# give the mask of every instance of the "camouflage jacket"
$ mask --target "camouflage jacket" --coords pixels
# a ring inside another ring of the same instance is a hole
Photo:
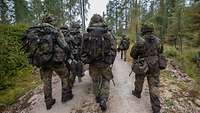
[[[148,34],[144,36],[144,40],[145,39],[143,44],[142,45],[137,43],[132,47],[131,51],[130,56],[134,59],[144,58],[147,63],[149,66],[150,73],[157,72],[158,72],[159,68],[158,59],[159,61],[159,56],[163,51],[162,47],[161,46],[160,39],[154,35],[152,34]]]

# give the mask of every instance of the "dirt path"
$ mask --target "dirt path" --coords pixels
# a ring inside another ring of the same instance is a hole
[[[91,90],[91,79],[88,75],[88,70],[86,73],[87,75],[83,78],[83,82],[80,83],[76,82],[74,87],[73,90],[74,96],[73,100],[70,101],[66,103],[65,104],[61,103],[61,85],[60,81],[58,77],[55,77],[53,81],[53,96],[56,100],[56,104],[53,106],[51,110],[47,111],[44,102],[43,96],[43,92],[39,91],[32,96],[29,100],[31,104],[29,108],[23,110],[22,112],[37,113],[101,113],[99,107],[95,102],[95,100]],[[123,61],[117,56],[116,60],[113,66],[113,73],[115,78],[114,79],[116,84],[115,88],[112,83],[111,81],[111,84],[110,97],[108,105],[109,107],[107,112],[105,113],[151,113],[151,109],[149,100],[149,96],[147,86],[145,83],[145,87],[142,95],[142,99],[138,99],[130,94],[133,87],[132,85],[131,85],[134,79],[135,78],[129,78],[128,75],[131,69],[129,64]]]

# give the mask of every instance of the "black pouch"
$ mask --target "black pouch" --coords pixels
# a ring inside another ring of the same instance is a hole
[[[168,62],[166,58],[163,54],[160,54],[159,57],[159,67],[161,70],[166,69],[167,65],[167,61]]]

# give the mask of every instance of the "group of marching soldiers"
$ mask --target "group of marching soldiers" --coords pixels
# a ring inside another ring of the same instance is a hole
[[[116,40],[114,36],[102,17],[98,14],[94,14],[90,21],[89,26],[84,34],[80,32],[81,25],[77,22],[73,22],[69,27],[65,25],[59,28],[56,27],[54,21],[56,20],[51,16],[45,16],[39,26],[44,28],[42,29],[48,36],[54,34],[56,37],[53,43],[56,42],[53,45],[53,55],[51,56],[49,61],[42,64],[39,60],[41,60],[44,56],[52,53],[52,52],[40,56],[32,54],[27,57],[32,60],[31,64],[36,65],[40,70],[41,79],[43,83],[44,96],[47,110],[52,108],[56,101],[52,95],[52,77],[53,71],[57,73],[61,80],[62,88],[62,95],[61,100],[63,103],[68,101],[73,98],[73,94],[72,90],[76,77],[78,77],[79,82],[84,75],[84,65],[89,63],[89,75],[91,76],[93,84],[93,91],[95,95],[96,102],[100,105],[102,111],[106,111],[107,107],[107,102],[109,97],[110,81],[113,79],[112,68],[117,52],[117,48]],[[159,86],[159,76],[160,70],[159,66],[158,57],[162,52],[159,39],[153,34],[153,28],[148,26],[144,26],[141,30],[142,35],[144,36],[144,40],[137,41],[135,45],[133,46],[130,54],[136,62],[138,58],[139,59],[143,59],[147,61],[148,65],[148,71],[142,73],[136,73],[135,77],[136,79],[135,84],[135,88],[131,93],[138,98],[141,98],[142,89],[145,76],[147,77],[149,85],[151,103],[152,105],[153,113],[160,113]],[[119,45],[118,50],[121,50],[121,58],[126,60],[126,54],[128,49],[130,45],[129,39],[124,34],[121,41]],[[39,59],[35,61],[34,57]],[[28,37],[33,35],[27,35]],[[48,50],[49,48],[43,48]],[[36,52],[39,49],[35,49]],[[44,37],[47,39],[49,37]]]

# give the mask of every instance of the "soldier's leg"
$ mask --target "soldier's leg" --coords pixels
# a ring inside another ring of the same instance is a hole
[[[75,75],[72,73],[70,73],[69,80],[70,85],[72,88],[75,82],[76,76],[77,75]]]
[[[89,73],[92,79],[93,84],[92,82],[93,92],[96,97],[99,97],[99,92],[100,92],[98,88],[98,86],[100,82],[100,78],[97,68],[95,66],[91,66],[90,64],[89,69]]]
[[[135,84],[134,82],[135,86],[135,90],[133,91],[132,92],[133,95],[139,98],[141,98],[141,94],[142,92],[143,86],[145,75],[137,75],[136,73],[135,78]]]
[[[105,111],[107,108],[107,102],[109,97],[110,89],[110,80],[113,79],[113,76],[110,66],[106,66],[105,64],[105,67],[101,68],[100,71],[102,75],[101,76],[100,82],[101,84],[99,85],[100,91],[99,98],[100,96],[99,100],[100,106],[102,111]]]
[[[160,113],[161,106],[160,105],[159,87],[160,83],[159,77],[159,73],[157,73],[152,75],[151,75],[147,77],[148,81],[149,88],[150,98],[151,103],[152,107],[153,113]]]
[[[100,96],[106,99],[107,100],[108,100],[110,87],[110,80],[108,80],[104,78],[102,78],[102,83],[100,91],[100,93],[101,91]]]
[[[51,109],[52,105],[55,104],[55,99],[52,98],[52,70],[50,69],[40,69],[41,81],[42,79],[43,83],[44,96],[47,109]]]
[[[102,80],[102,84],[100,84],[100,88],[99,91],[100,89],[99,98],[99,102],[97,102],[101,104],[100,105],[102,111],[106,111],[107,109],[107,103],[109,96],[110,84],[110,80],[108,80],[104,78],[102,78],[101,82]]]
[[[69,72],[67,68],[63,63],[62,65],[61,65],[53,70],[55,70],[55,71],[59,76],[61,80],[62,86],[62,102],[65,102],[72,99],[73,97],[72,90],[72,86],[70,86],[69,77]]]
[[[124,61],[126,61],[126,57],[127,51],[126,49],[124,52]]]
[[[123,50],[121,50],[121,59],[123,59]]]

